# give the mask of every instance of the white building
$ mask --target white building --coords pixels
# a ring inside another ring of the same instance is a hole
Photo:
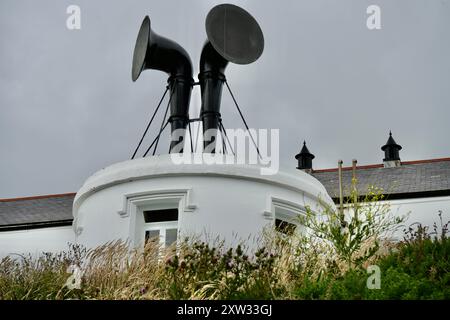
[[[131,160],[115,164],[101,170],[88,178],[77,194],[65,194],[0,200],[0,256],[15,253],[34,253],[64,250],[69,242],[82,244],[91,247],[116,239],[128,240],[134,246],[141,246],[146,238],[159,235],[162,244],[168,244],[185,236],[198,236],[211,242],[218,236],[232,244],[245,239],[251,246],[265,226],[278,227],[294,222],[296,216],[303,213],[307,205],[318,211],[320,201],[339,203],[337,168],[317,170],[312,169],[312,156],[305,146],[297,157],[300,169],[285,170],[273,175],[260,175],[260,166],[233,164],[174,164],[169,155],[164,155]],[[387,156],[383,164],[357,166],[358,190],[363,194],[369,185],[373,185],[385,189],[391,212],[400,215],[409,213],[407,224],[418,222],[430,226],[438,220],[438,212],[442,211],[444,221],[450,220],[450,158],[402,162],[399,158],[394,165],[387,162],[392,160]],[[343,167],[344,197],[349,195],[352,173],[351,167]]]
[[[403,148],[397,144],[390,133],[388,141],[382,148],[385,156],[381,164],[356,166],[357,191],[363,198],[371,186],[382,189],[385,201],[389,206],[390,212],[398,216],[409,216],[404,225],[407,227],[414,223],[419,223],[432,229],[434,223],[440,224],[438,213],[442,213],[442,218],[444,223],[450,220],[450,158],[446,158],[412,161],[401,161],[399,151]],[[339,183],[338,168],[316,170],[312,168],[312,161],[314,157],[305,146],[296,157],[299,162],[299,168],[309,173],[319,180],[325,187],[335,203],[339,205]],[[342,172],[343,195],[346,199],[350,195],[352,188],[352,167],[343,167]],[[396,239],[401,239],[404,233],[401,228],[396,235]]]

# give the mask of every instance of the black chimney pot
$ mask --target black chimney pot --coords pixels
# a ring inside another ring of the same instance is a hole
[[[303,146],[299,154],[298,153],[295,157],[298,161],[298,165],[297,169],[304,170],[312,170],[312,161],[315,157],[314,155],[310,153],[310,152],[306,146],[306,142],[304,140]]]
[[[389,137],[386,144],[380,148],[385,153],[385,157],[383,160],[384,162],[389,161],[400,161],[399,151],[403,148],[401,146],[397,144],[392,136],[392,132],[390,130],[389,135]]]

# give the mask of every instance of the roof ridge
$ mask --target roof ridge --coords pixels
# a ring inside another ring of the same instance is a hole
[[[12,198],[0,199],[0,202],[10,202],[19,201],[34,200],[41,199],[56,198],[63,197],[74,196],[77,194],[75,193],[64,193],[60,194],[53,194],[36,196],[22,197]]]
[[[447,158],[439,158],[431,159],[419,160],[405,161],[401,161],[402,166],[403,165],[412,165],[417,164],[430,163],[446,161],[450,161],[450,157],[445,157]],[[381,168],[385,165],[382,164],[370,164],[372,165],[367,165],[357,166],[356,169],[364,169]],[[338,167],[334,168],[320,169],[314,169],[313,173],[330,172],[338,171]],[[344,171],[352,170],[352,169],[352,166],[344,167],[341,169]]]

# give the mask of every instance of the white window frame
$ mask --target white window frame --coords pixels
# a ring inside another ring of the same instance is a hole
[[[191,203],[191,189],[166,189],[164,190],[158,190],[147,192],[128,194],[124,196],[124,202],[123,209],[118,212],[121,217],[129,220],[129,234],[128,238],[132,246],[136,248],[145,246],[145,232],[151,223],[145,223],[143,211],[149,211],[165,209],[178,209],[178,220],[176,223],[178,235],[180,232],[180,228],[185,215],[194,212],[197,207],[195,204]]]
[[[299,222],[299,216],[306,214],[306,208],[302,205],[283,199],[274,197],[270,197],[268,207],[271,208],[263,213],[266,219],[270,220],[275,231],[275,223],[276,219],[291,223],[296,225],[295,233],[300,233],[305,231],[305,228]]]

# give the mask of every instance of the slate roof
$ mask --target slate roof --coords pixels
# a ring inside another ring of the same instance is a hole
[[[76,193],[62,194],[10,199],[0,199],[0,231],[41,227],[46,227],[62,225],[70,225],[73,219],[72,212],[72,204]]]
[[[356,175],[358,183],[357,187],[360,194],[364,195],[370,185],[383,189],[388,198],[394,199],[446,195],[450,195],[450,158],[437,159],[403,162],[400,167],[386,168],[381,165],[358,166],[356,171]],[[332,169],[316,170],[311,174],[315,177],[323,184],[331,197],[335,199],[339,197],[339,181],[337,168]],[[352,168],[348,167],[343,168],[343,182],[344,196],[348,196],[351,190]]]

